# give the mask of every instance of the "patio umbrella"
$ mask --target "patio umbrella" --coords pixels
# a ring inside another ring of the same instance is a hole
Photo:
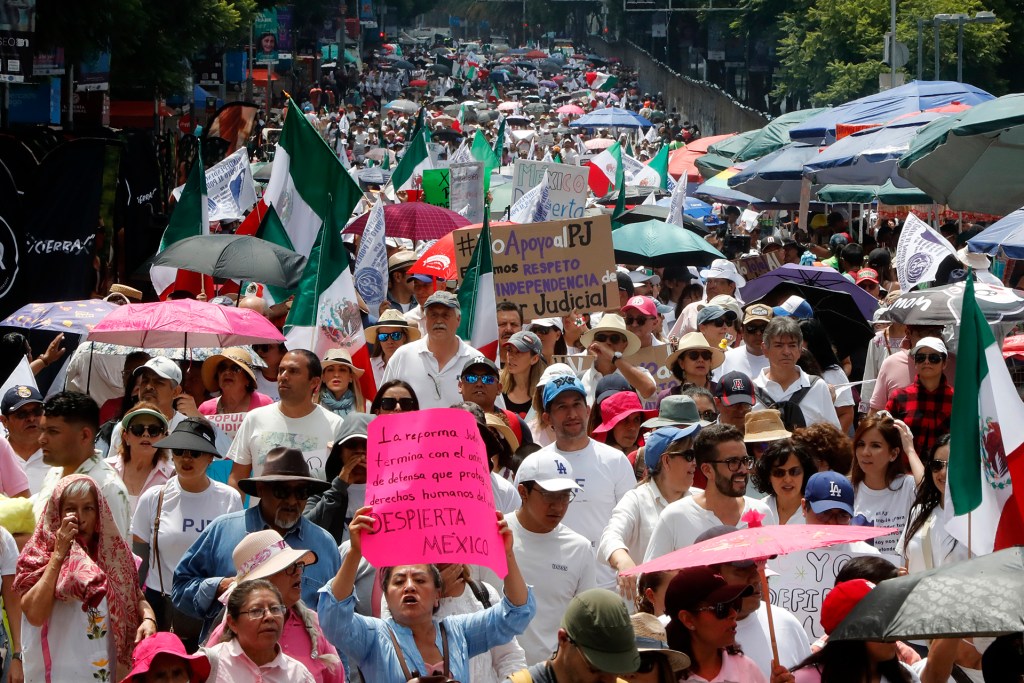
[[[757,160],[751,162],[745,169],[728,180],[729,186],[765,201],[773,201],[786,203],[799,201],[804,165],[819,154],[818,145],[807,145],[796,143],[791,143]]]
[[[641,222],[622,225],[612,233],[614,251],[616,262],[661,267],[672,265],[707,266],[715,259],[726,257],[706,241],[692,232],[658,220],[648,220]]]
[[[86,339],[93,341],[145,348],[157,348],[226,347],[252,344],[284,342],[283,334],[266,318],[253,310],[218,305],[189,299],[125,305],[119,307],[93,328]]]
[[[1010,259],[1024,259],[1024,207],[1011,213],[990,226],[968,241],[968,247],[971,252],[985,253],[996,257],[1001,251]]]
[[[933,200],[927,195],[916,188],[910,187],[895,187],[889,179],[883,185],[863,185],[829,184],[820,189],[817,193],[817,198],[824,202],[835,203],[873,203],[876,199],[881,203],[892,206],[898,206],[932,204]]]
[[[569,124],[572,127],[606,128],[611,127],[624,127],[633,128],[648,127],[653,124],[647,119],[631,111],[617,107],[605,107],[585,115]]]
[[[965,283],[959,282],[952,284],[904,293],[890,306],[889,317],[893,321],[909,325],[951,325],[959,326]],[[975,282],[974,286],[976,299],[988,323],[1001,322],[1015,323],[1024,320],[1024,299],[1017,290],[998,286]]]
[[[860,640],[885,641],[977,636],[994,636],[1024,631],[1024,548],[1014,547],[953,564],[881,582],[856,605],[830,636],[830,640]]]
[[[396,99],[384,105],[383,109],[387,110],[390,109],[405,114],[415,114],[419,109],[419,105],[416,103],[406,99]]]
[[[749,282],[741,289],[742,300],[751,302],[762,298],[778,285],[784,283],[792,283],[845,292],[853,298],[862,317],[867,320],[871,319],[878,305],[877,299],[858,287],[836,270],[828,267],[803,266],[794,264],[787,264]]]
[[[940,202],[957,211],[976,211],[1000,215],[1008,214],[1024,205],[1024,186],[1015,172],[1009,171],[1024,164],[1024,94],[1016,93],[982,103],[958,115],[937,120],[921,129],[898,164],[899,174]]]
[[[26,304],[0,322],[0,327],[12,327],[28,330],[51,331],[83,334],[87,333],[105,317],[118,308],[115,304],[102,300],[88,300]]]
[[[420,202],[408,202],[384,206],[385,234],[389,237],[399,237],[417,241],[426,241],[438,239],[455,229],[470,224],[468,220],[454,211]],[[368,212],[355,220],[343,230],[343,234],[362,234],[369,216]]]
[[[762,128],[752,132],[743,144],[737,148],[732,158],[736,161],[748,161],[762,157],[790,143],[789,131],[796,126],[816,115],[825,111],[825,108],[811,108],[787,113],[774,119],[768,124]],[[709,151],[721,154],[725,153],[717,147]],[[739,137],[746,135],[741,133]]]
[[[307,259],[293,251],[254,236],[229,234],[212,234],[189,237],[174,243],[162,251],[153,259],[152,264],[186,269],[216,277],[256,281],[272,286],[292,289],[298,285]]]
[[[677,149],[670,153],[669,164],[669,174],[678,181],[685,173],[687,182],[700,182],[701,177],[694,164],[695,160],[708,152],[709,146],[727,139],[735,134],[727,134],[723,135],[711,136],[699,138],[684,147]]]

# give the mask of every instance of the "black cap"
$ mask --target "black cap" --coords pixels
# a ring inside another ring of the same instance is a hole
[[[7,390],[0,404],[0,414],[6,416],[13,412],[30,403],[43,403],[43,397],[37,389],[29,385],[16,385]]]
[[[626,291],[628,296],[632,297],[635,291],[635,287],[628,273],[624,273],[620,271],[617,274],[618,289]]]
[[[185,450],[210,454],[216,457],[223,457],[216,448],[216,432],[206,421],[196,418],[188,418],[178,424],[169,436],[154,444],[156,448],[166,449]]]
[[[721,400],[724,405],[729,406],[740,403],[746,403],[752,405],[756,403],[753,383],[747,375],[738,371],[732,371],[722,376],[717,385],[715,392],[716,397]]]

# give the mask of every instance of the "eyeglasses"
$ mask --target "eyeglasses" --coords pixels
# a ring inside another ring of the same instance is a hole
[[[712,613],[715,618],[720,619],[725,619],[733,612],[738,612],[742,604],[742,598],[736,598],[735,600],[728,602],[721,603],[711,606],[698,608],[693,611],[698,613],[706,611]]]
[[[763,334],[766,328],[766,325],[744,325],[744,331],[748,334],[755,335],[759,334]]]
[[[396,331],[391,333],[381,332],[377,332],[377,338],[379,342],[384,342],[389,340],[394,341],[400,341],[404,339],[406,334],[404,331]]]
[[[38,404],[34,405],[34,406],[22,408],[9,414],[7,417],[21,420],[25,420],[33,418],[41,418],[44,412],[42,406]]]
[[[599,333],[594,335],[594,340],[601,343],[619,344],[624,342],[625,338],[621,335],[615,334],[607,334]]]
[[[252,348],[255,352],[260,354],[267,353],[276,345],[270,344],[254,344]]]
[[[535,484],[533,490],[540,494],[545,503],[550,505],[559,504],[567,504],[573,501],[577,495],[577,490],[573,489],[561,491],[548,491]]]
[[[929,462],[929,469],[934,473],[938,473],[946,469],[948,465],[948,462],[943,460],[933,460]]]
[[[483,375],[471,374],[464,374],[462,380],[470,384],[475,384],[479,382],[485,385],[494,385],[498,380],[497,376],[490,374]]]
[[[538,335],[546,335],[552,333],[557,329],[555,327],[547,326],[532,326],[530,331],[531,331]]]
[[[402,410],[407,412],[416,410],[416,403],[414,399],[407,397],[400,398],[386,397],[381,399],[380,406],[381,410],[393,411],[395,408],[400,406]]]
[[[795,466],[787,469],[779,467],[771,469],[771,476],[779,479],[786,477],[787,475],[793,478],[801,477],[803,474],[803,469],[799,466]]]
[[[687,360],[694,361],[701,359],[705,361],[711,361],[713,355],[711,351],[700,351],[692,350],[686,352],[685,357]]]
[[[749,469],[754,464],[754,459],[748,455],[743,457],[737,457],[720,460],[709,461],[716,464],[725,464],[731,472],[736,472],[743,468]]]
[[[216,371],[217,373],[226,372],[242,372],[241,368],[235,363],[230,361],[225,361],[218,364]]]
[[[635,317],[629,316],[631,317],[625,317],[624,320],[627,326],[641,326],[645,324],[649,321],[656,319],[653,317],[643,316]]]
[[[128,428],[130,433],[137,437],[142,437],[144,434],[152,437],[161,436],[166,434],[166,429],[163,425],[145,424],[131,424]]]
[[[716,411],[708,409],[709,410],[700,411],[699,416],[703,419],[707,421],[714,421],[718,419],[718,414]]]
[[[694,462],[696,458],[695,453],[693,449],[689,449],[679,453],[669,453],[668,455],[670,458],[675,457],[679,457],[683,458],[687,462]]]
[[[292,576],[297,574],[301,574],[303,570],[306,565],[306,563],[302,561],[297,561],[286,567],[284,571],[287,575]]]
[[[923,363],[940,364],[945,358],[942,354],[932,353],[926,354],[920,353],[914,355],[914,360],[916,364],[925,364]]]
[[[301,500],[306,500],[312,495],[313,491],[309,487],[303,486],[295,486],[293,487],[281,484],[273,484],[270,489],[271,494],[276,498],[280,500],[285,500],[291,497]]]
[[[262,619],[268,613],[275,618],[279,618],[284,616],[287,610],[284,605],[277,604],[266,607],[259,607],[250,609],[243,612],[250,620],[254,621]]]
[[[819,522],[828,525],[838,525],[842,526],[849,525],[852,519],[852,515],[845,511],[837,508],[821,513],[814,513]]]

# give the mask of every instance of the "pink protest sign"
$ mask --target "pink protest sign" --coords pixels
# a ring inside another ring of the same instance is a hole
[[[475,564],[490,567],[501,578],[508,573],[502,537],[498,531],[486,449],[472,413],[456,409],[432,409],[397,415],[381,415],[369,423],[368,436],[366,505],[371,506],[376,521],[373,533],[365,534],[362,541],[363,555],[375,567],[437,562]]]

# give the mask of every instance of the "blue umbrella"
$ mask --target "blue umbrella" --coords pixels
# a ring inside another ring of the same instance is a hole
[[[745,169],[728,179],[729,187],[754,196],[763,201],[783,203],[798,203],[800,199],[800,190],[804,166],[819,154],[818,145],[807,145],[796,143],[791,143],[749,164]],[[812,188],[812,193],[819,188]]]
[[[943,81],[914,81],[905,85],[861,98],[827,110],[808,119],[789,130],[790,138],[795,141],[816,144],[835,142],[836,124],[851,124],[884,123],[904,114],[914,113],[956,102],[972,106],[995,98],[991,94],[968,84]]]
[[[694,197],[687,196],[684,200],[684,204],[683,213],[702,221],[707,216],[713,216],[713,209],[712,205]],[[656,201],[657,206],[669,207],[671,204],[671,197],[665,197]]]
[[[979,233],[968,241],[969,251],[984,253],[994,256],[998,255],[1000,250],[1010,259],[1024,259],[1024,207],[1011,213]]]
[[[512,76],[507,71],[503,70],[496,70],[489,73],[489,78],[492,82],[499,83],[507,83],[513,80]]]
[[[616,107],[606,107],[587,114],[568,125],[572,127],[602,128],[615,127],[629,127],[633,128],[648,127],[653,125],[649,120],[631,111]]]
[[[12,327],[30,330],[45,330],[69,333],[86,334],[107,315],[119,306],[99,299],[89,300],[27,304],[16,311],[0,322],[0,327]]]

